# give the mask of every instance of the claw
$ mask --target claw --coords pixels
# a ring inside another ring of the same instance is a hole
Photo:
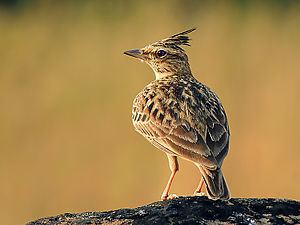
[[[178,198],[179,197],[175,194],[172,194],[170,195],[163,195],[161,198],[162,201],[176,199],[174,198]]]
[[[161,198],[162,201],[164,201],[168,199],[168,195],[162,195]]]
[[[167,199],[169,200],[174,199],[179,197],[175,194],[172,194],[168,196]]]
[[[203,192],[194,192],[194,194],[192,195],[197,196],[205,196],[205,193]]]

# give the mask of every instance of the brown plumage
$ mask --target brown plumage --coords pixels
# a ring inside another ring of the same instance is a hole
[[[125,54],[135,57],[146,62],[154,71],[156,79],[147,85],[135,98],[133,104],[132,116],[133,124],[136,130],[155,146],[167,154],[171,171],[171,175],[167,185],[162,195],[162,200],[173,198],[169,194],[170,187],[175,175],[178,170],[178,165],[177,156],[195,163],[201,172],[202,178],[194,194],[200,194],[203,182],[206,184],[207,194],[212,199],[229,199],[229,193],[227,185],[221,170],[222,163],[228,151],[229,143],[229,129],[226,115],[223,107],[219,99],[215,93],[206,86],[195,79],[191,72],[186,53],[181,46],[188,45],[190,40],[187,35],[196,29],[191,29],[156,42],[141,49],[125,51]]]

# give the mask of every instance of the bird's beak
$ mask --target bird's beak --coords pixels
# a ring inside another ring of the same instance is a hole
[[[134,50],[129,50],[124,52],[125,55],[127,55],[137,58],[141,60],[144,60],[145,58],[142,51],[138,49],[132,49]]]

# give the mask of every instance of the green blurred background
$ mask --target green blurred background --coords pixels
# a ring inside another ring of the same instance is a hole
[[[233,197],[272,197],[300,199],[299,147],[300,143],[299,91],[300,75],[300,1],[124,1],[120,0],[100,1],[34,1],[16,0],[0,2],[0,195],[0,212],[1,224],[21,224],[37,218],[67,212],[95,211],[137,206],[158,200],[170,174],[166,156],[151,145],[133,129],[131,122],[131,107],[133,98],[154,76],[148,66],[123,55],[124,50],[140,47],[192,27],[199,27],[192,35],[192,46],[187,49],[192,69],[197,79],[213,88],[219,95],[227,111],[231,128],[231,148],[223,166]],[[180,170],[172,188],[172,194],[185,195],[193,193],[200,179],[198,169],[189,162],[180,161]]]

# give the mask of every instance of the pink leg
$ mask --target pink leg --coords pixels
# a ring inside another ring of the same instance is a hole
[[[195,191],[194,194],[196,195],[202,192],[201,191],[201,190],[203,186],[204,182],[204,180],[202,176],[198,186]]]
[[[179,166],[178,161],[176,156],[169,155],[167,154],[169,162],[169,166],[171,171],[171,174],[167,184],[165,188],[161,197],[161,201],[162,199],[163,201],[168,199],[169,195],[170,188],[176,173],[179,169]]]

